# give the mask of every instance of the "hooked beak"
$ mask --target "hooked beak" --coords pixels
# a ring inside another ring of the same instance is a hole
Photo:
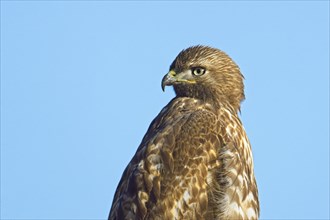
[[[196,82],[194,78],[192,76],[190,70],[185,71],[178,74],[173,70],[171,70],[163,77],[161,87],[162,85],[162,90],[165,91],[165,86],[166,86],[183,83],[188,84],[195,84]]]
[[[172,70],[170,71],[163,77],[161,85],[163,91],[165,91],[165,86],[172,85],[173,85],[176,80],[175,75],[176,77],[176,72]]]

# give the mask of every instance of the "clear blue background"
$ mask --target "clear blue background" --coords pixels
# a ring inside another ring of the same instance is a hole
[[[241,116],[253,147],[256,175],[259,187],[262,219],[329,219],[329,1],[294,1],[176,2],[154,2],[60,1],[1,1],[1,219],[103,219],[107,217],[115,189],[123,171],[133,155],[151,121],[174,95],[172,89],[161,92],[160,82],[168,67],[179,51],[191,45],[204,44],[219,48],[227,52],[239,65],[246,79],[246,100],[243,104]]]

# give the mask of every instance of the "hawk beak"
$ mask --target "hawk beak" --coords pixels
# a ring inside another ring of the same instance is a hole
[[[161,85],[163,91],[165,91],[165,86],[172,85],[173,85],[173,83],[177,81],[176,77],[174,76],[176,76],[176,72],[172,70],[170,71],[163,77]]]

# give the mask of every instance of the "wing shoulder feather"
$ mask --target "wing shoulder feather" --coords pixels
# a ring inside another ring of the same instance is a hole
[[[174,181],[171,187],[167,183],[173,181],[173,177],[184,171],[184,163],[188,167],[195,164],[194,169],[199,169],[198,165],[202,162],[204,156],[199,157],[195,154],[199,150],[203,156],[203,151],[200,145],[201,141],[207,142],[209,138],[205,137],[211,132],[210,128],[216,118],[212,111],[204,106],[198,105],[194,100],[176,100],[174,99],[166,106],[152,122],[137,151],[125,170],[117,188],[113,201],[112,207],[110,211],[109,219],[126,219],[134,216],[134,219],[143,219],[149,216],[157,217],[157,212],[161,212],[168,217],[174,214],[164,212],[166,206],[175,206],[169,203],[170,200],[175,201],[175,198],[171,198],[166,202],[165,196],[175,196],[167,194],[178,183]],[[157,205],[157,210],[152,208],[159,202],[162,196],[162,203]],[[194,160],[190,160],[191,156],[196,157]],[[203,168],[204,175],[206,171]],[[177,209],[176,213],[181,211]],[[171,177],[170,179],[165,179]]]

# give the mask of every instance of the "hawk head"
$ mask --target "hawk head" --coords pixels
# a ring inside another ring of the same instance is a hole
[[[240,108],[240,104],[244,99],[244,93],[243,76],[240,71],[239,68],[229,56],[220,50],[206,46],[197,46],[190,47],[180,52],[170,66],[170,71],[164,77],[162,81],[162,89],[164,90],[165,86],[173,85],[176,95],[179,96],[196,98],[210,103],[216,106],[227,104],[231,105],[237,112]]]

